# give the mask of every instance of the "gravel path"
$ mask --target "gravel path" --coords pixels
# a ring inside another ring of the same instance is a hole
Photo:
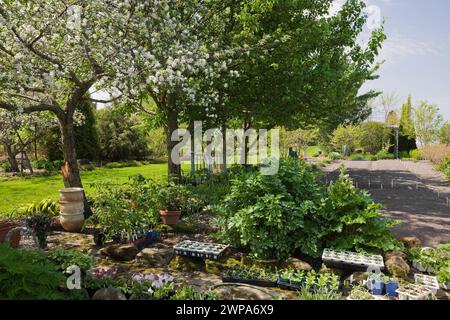
[[[425,161],[415,163],[396,160],[383,160],[381,161],[336,161],[323,169],[328,175],[327,181],[336,180],[341,165],[345,166],[359,188],[368,190],[377,202],[382,203],[385,207],[384,213],[402,222],[402,224],[393,230],[399,237],[406,236],[415,236],[419,238],[424,246],[434,246],[441,243],[450,243],[450,207],[446,203],[450,193],[450,184],[444,175],[434,169],[430,163]]]

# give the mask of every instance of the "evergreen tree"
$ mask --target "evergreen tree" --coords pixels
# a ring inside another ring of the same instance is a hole
[[[399,152],[411,151],[412,150],[417,149],[415,130],[414,123],[412,116],[412,101],[411,96],[409,96],[407,102],[402,105],[402,110],[400,122],[399,141]],[[395,139],[395,137],[392,138]]]
[[[86,100],[77,108],[83,116],[83,121],[81,126],[75,128],[76,151],[79,159],[99,160],[100,156],[100,148],[99,137],[97,129],[96,122],[94,107],[92,103],[88,100]]]
[[[100,145],[98,132],[96,122],[94,107],[89,100],[82,100],[84,101],[76,108],[82,116],[82,120],[81,125],[75,126],[74,130],[76,145],[76,153],[78,159],[99,160],[100,158]],[[43,145],[46,151],[47,159],[51,161],[63,159],[62,144],[60,130],[57,128],[51,128],[43,139]]]

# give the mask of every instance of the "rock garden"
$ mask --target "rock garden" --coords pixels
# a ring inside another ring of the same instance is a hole
[[[257,168],[237,168],[227,174],[184,184],[161,184],[139,176],[131,177],[128,183],[117,185],[103,183],[96,186],[95,196],[86,205],[80,189],[63,189],[59,203],[47,200],[18,209],[0,224],[0,299],[181,300],[249,299],[254,300],[409,300],[448,299],[450,280],[450,247],[446,243],[433,248],[422,248],[418,239],[413,237],[398,239],[389,231],[397,222],[380,214],[380,208],[367,193],[356,188],[344,170],[339,179],[326,187],[320,180],[320,173],[302,161],[290,159],[281,161],[279,174],[265,177]],[[88,215],[85,205],[92,210]]]

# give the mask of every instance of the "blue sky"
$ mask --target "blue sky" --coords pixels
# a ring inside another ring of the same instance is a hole
[[[368,5],[374,5],[380,8],[381,15],[385,20],[385,32],[388,38],[384,44],[380,59],[386,60],[379,71],[380,79],[368,83],[364,88],[376,89],[385,92],[395,92],[404,99],[411,94],[416,105],[421,99],[437,105],[446,119],[450,121],[450,0],[367,0]]]

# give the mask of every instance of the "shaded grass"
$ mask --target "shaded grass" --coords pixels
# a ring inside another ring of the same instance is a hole
[[[58,190],[64,187],[61,174],[51,175],[53,176],[23,177],[0,178],[0,215],[2,215],[27,204],[47,198],[57,200],[59,196]],[[83,185],[88,195],[93,191],[93,184],[100,182],[108,182],[116,184],[122,184],[128,181],[129,176],[140,174],[147,178],[151,178],[157,181],[162,181],[167,180],[167,163],[159,163],[136,167],[109,169],[99,168],[93,171],[85,171],[81,173]]]

